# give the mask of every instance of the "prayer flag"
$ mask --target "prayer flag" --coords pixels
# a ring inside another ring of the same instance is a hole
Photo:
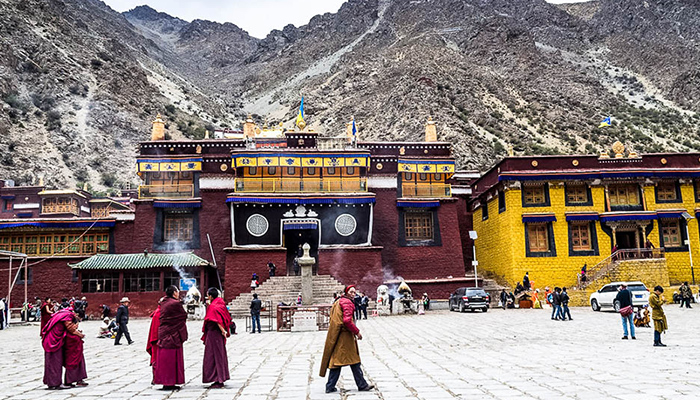
[[[599,128],[610,126],[611,126],[611,117],[607,116],[599,125]]]

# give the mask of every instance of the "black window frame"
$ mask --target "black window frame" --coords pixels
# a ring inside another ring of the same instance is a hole
[[[505,193],[503,190],[499,190],[498,193],[498,208],[499,214],[505,212],[506,210],[506,202]]]
[[[20,268],[19,275],[16,283],[19,284],[24,285],[25,283],[23,270],[26,268],[27,270],[27,284],[29,285],[33,283],[33,269],[30,267],[26,267],[26,266]]]
[[[155,225],[153,241],[153,250],[164,251],[185,250],[198,249],[201,247],[200,238],[200,223],[199,208],[184,209],[180,208],[157,208],[155,221]],[[165,241],[165,222],[166,216],[171,213],[184,214],[191,214],[193,219],[193,227],[192,240],[185,242],[175,242]]]
[[[399,207],[399,234],[398,243],[400,247],[427,247],[442,246],[438,213],[438,207],[428,208],[421,208]],[[420,212],[432,213],[433,233],[433,240],[407,240],[405,229],[405,213]]]
[[[676,193],[676,200],[663,200],[659,199],[658,184],[660,183],[665,184],[671,182],[659,182],[654,185],[654,189],[655,201],[658,204],[665,204],[682,203],[682,195],[679,180],[672,182]]]
[[[581,183],[573,184],[565,183],[565,194],[564,192],[565,200],[565,206],[569,207],[588,206],[593,206],[593,202],[591,190],[590,185],[585,183]],[[586,190],[587,198],[587,202],[570,202],[568,196],[569,186],[585,186]]]
[[[525,188],[528,186],[536,186],[534,185],[521,185],[521,197],[522,207],[547,207],[551,206],[550,196],[549,191],[549,185],[547,181],[542,184],[544,191],[544,203],[534,203],[530,204],[525,202]]]
[[[538,222],[536,223],[524,223],[525,241],[525,245],[526,257],[557,257],[556,246],[553,228],[553,222]],[[546,224],[548,236],[549,250],[544,252],[534,251],[530,251],[529,242],[529,232],[528,228],[530,224]]]
[[[599,250],[596,225],[595,221],[568,221],[568,234],[569,256],[599,256]],[[591,243],[591,250],[573,250],[572,229],[573,225],[582,223],[583,222],[588,222],[589,228],[589,239]]]
[[[488,203],[488,201],[484,201],[482,204],[482,221],[488,220],[489,216]]]
[[[687,221],[683,218],[659,218],[658,223],[658,230],[660,247],[663,247],[665,252],[688,252],[688,246],[686,242],[688,239],[686,234],[687,228]],[[668,247],[664,242],[663,235],[662,219],[671,219],[678,220],[679,224],[679,231],[681,239],[681,246],[673,247]]]

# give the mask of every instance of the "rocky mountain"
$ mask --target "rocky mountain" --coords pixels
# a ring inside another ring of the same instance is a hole
[[[121,15],[97,0],[0,0],[0,94],[2,102],[0,149],[0,173],[26,183],[42,175],[55,187],[86,182],[103,190],[137,179],[133,174],[133,144],[148,137],[149,122],[158,111],[166,115],[172,137],[201,137],[206,129],[235,125],[246,114],[291,126],[303,92],[309,125],[328,135],[343,134],[345,122],[355,116],[363,139],[420,140],[428,114],[438,121],[440,139],[453,142],[460,167],[485,169],[512,145],[517,154],[594,153],[618,138],[638,151],[699,151],[700,121],[700,3],[693,0],[602,0],[558,6],[538,0],[349,0],[337,12],[316,16],[301,28],[289,25],[259,40],[233,24],[196,20],[190,23],[142,5]],[[614,126],[600,130],[597,124],[609,114]]]

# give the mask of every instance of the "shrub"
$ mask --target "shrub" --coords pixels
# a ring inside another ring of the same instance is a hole
[[[47,127],[49,130],[53,130],[60,129],[61,125],[61,115],[58,111],[52,110],[46,114],[47,118],[47,124],[46,122]]]

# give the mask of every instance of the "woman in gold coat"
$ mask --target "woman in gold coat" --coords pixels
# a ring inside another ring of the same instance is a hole
[[[668,327],[666,318],[662,306],[665,301],[662,295],[663,291],[664,291],[662,287],[657,285],[653,291],[649,298],[649,304],[652,309],[652,319],[654,323],[654,346],[666,347],[666,345],[661,342],[661,335]]]

